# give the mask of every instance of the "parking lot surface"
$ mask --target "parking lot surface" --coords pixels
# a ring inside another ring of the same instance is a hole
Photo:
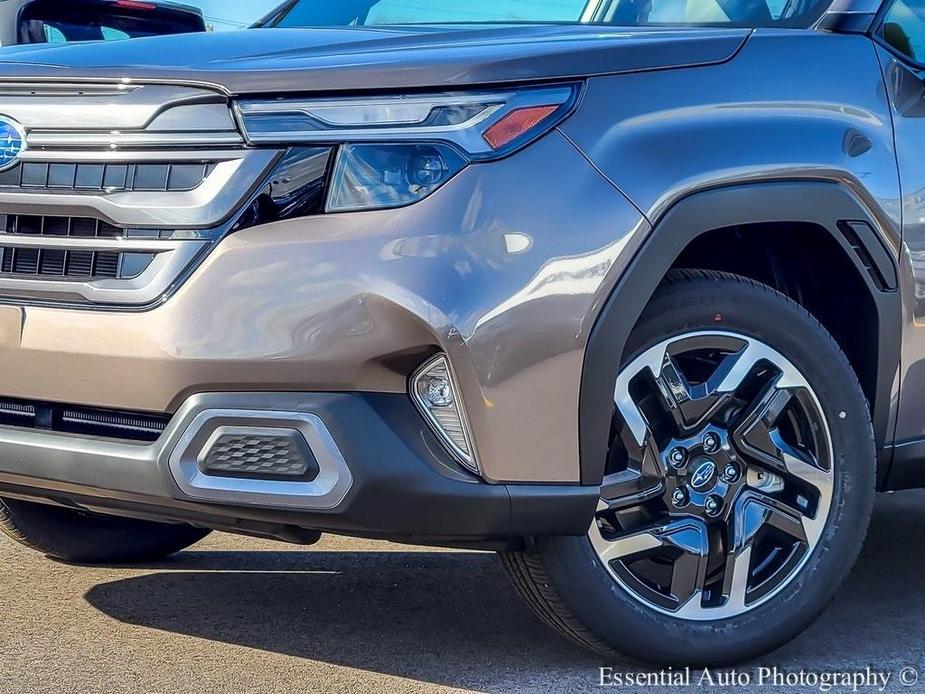
[[[216,533],[192,549],[158,565],[141,567],[76,567],[53,563],[4,539],[0,540],[0,690],[11,693],[62,692],[204,692],[481,691],[485,692],[597,690],[602,665],[619,672],[652,672],[629,664],[603,661],[559,639],[522,606],[492,554],[415,548],[327,536],[313,548],[301,548]],[[893,675],[885,691],[925,691],[925,686],[903,687],[897,674],[906,666],[925,671],[925,492],[881,496],[862,560],[832,606],[811,629],[781,651],[742,669],[753,681],[735,691],[780,691],[775,687],[756,685],[758,666],[777,667],[789,673],[872,669]],[[697,672],[688,691],[712,691],[697,685]],[[807,685],[786,691],[820,691]]]

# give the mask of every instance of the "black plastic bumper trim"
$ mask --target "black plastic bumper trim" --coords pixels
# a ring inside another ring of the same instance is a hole
[[[451,544],[550,535],[583,535],[590,525],[598,499],[598,488],[578,485],[490,484],[473,477],[453,461],[404,394],[210,394],[197,397],[210,406],[275,408],[283,412],[310,412],[324,420],[350,468],[354,483],[342,501],[333,509],[304,511],[267,505],[234,505],[190,499],[175,485],[165,462],[182,432],[174,420],[161,440],[148,446],[0,427],[0,494],[130,516],[139,514],[166,521],[195,522],[211,527],[245,529],[258,523],[262,536],[291,537],[293,528],[429,543]],[[51,445],[45,437],[54,438],[60,445]]]

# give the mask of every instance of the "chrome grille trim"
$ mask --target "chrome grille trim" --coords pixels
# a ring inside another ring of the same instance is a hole
[[[78,132],[52,131],[31,131],[26,138],[28,146],[34,148],[85,149],[96,149],[102,147],[168,147],[172,148],[185,147],[226,146],[243,145],[243,140],[237,132],[192,132],[178,133],[141,131],[137,132],[82,131]]]
[[[105,192],[83,191],[76,192],[41,189],[31,191],[24,189],[0,189],[0,213],[31,215],[55,215],[77,217],[97,217],[115,226],[178,229],[215,227],[222,223],[242,205],[248,194],[277,158],[279,153],[272,150],[241,150],[239,158],[217,163],[212,171],[197,188],[189,191],[170,192],[164,191],[125,191]]]
[[[163,299],[219,239],[281,155],[281,150],[247,148],[226,95],[207,87],[160,84],[81,83],[67,80],[44,83],[4,80],[0,82],[0,114],[14,120],[24,128],[27,146],[20,156],[19,171],[8,170],[0,181],[0,217],[16,216],[24,225],[5,226],[0,238],[0,302],[67,304],[145,309]],[[97,231],[73,230],[69,220],[66,233],[61,231],[61,219],[89,221]],[[123,184],[111,185],[105,171],[119,171],[123,165],[137,176],[126,174]]]
[[[0,237],[0,246],[11,245],[30,248],[52,248],[70,250],[81,250],[127,252],[148,252],[159,253],[172,251],[190,244],[195,244],[196,241],[137,238],[109,237],[45,236],[27,234],[14,234],[2,233]]]
[[[66,163],[70,162],[103,163],[174,162],[179,163],[205,161],[216,162],[239,160],[247,155],[248,150],[228,148],[212,149],[172,150],[168,149],[154,150],[122,149],[72,150],[25,150],[20,157],[21,162],[53,162]]]
[[[30,83],[2,82],[0,86],[0,97],[21,97],[25,96],[38,97],[68,97],[89,96],[117,96],[139,89],[141,85],[116,84],[70,83],[66,82],[54,83]]]
[[[16,236],[14,242],[4,237],[1,245],[11,244],[17,247],[122,253],[129,251],[154,254],[154,258],[142,273],[132,279],[95,279],[87,281],[78,281],[61,277],[38,275],[25,278],[18,275],[0,275],[0,298],[99,305],[145,306],[158,300],[202,251],[209,245],[209,241],[183,241],[116,239],[78,239]]]
[[[226,97],[205,89],[160,85],[135,85],[120,87],[115,92],[101,89],[86,89],[80,94],[9,92],[11,85],[0,81],[0,92],[7,91],[0,98],[0,112],[20,122],[30,131],[144,131],[172,109],[192,105],[200,106],[191,113],[187,108],[182,111],[184,117],[182,127],[176,132],[188,132],[204,129],[238,132]],[[62,99],[66,99],[66,108],[61,107]]]

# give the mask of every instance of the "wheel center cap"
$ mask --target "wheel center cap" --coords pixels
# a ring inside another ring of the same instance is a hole
[[[711,460],[707,459],[695,464],[693,468],[693,472],[690,478],[690,486],[697,491],[702,491],[710,487],[713,483],[717,475],[717,465]]]

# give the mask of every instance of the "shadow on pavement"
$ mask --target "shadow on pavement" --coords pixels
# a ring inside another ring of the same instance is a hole
[[[105,614],[126,623],[437,684],[490,689],[500,681],[529,671],[531,678],[572,673],[591,685],[601,660],[566,642],[538,622],[518,600],[493,555],[470,552],[263,552],[251,553],[191,551],[163,564],[155,573],[94,586],[85,598]],[[759,664],[805,669],[917,663],[902,662],[925,641],[925,592],[919,580],[925,573],[925,495],[909,494],[881,497],[868,541],[858,566],[832,606],[808,632]]]
[[[477,687],[483,665],[498,671],[557,672],[573,669],[593,681],[600,660],[565,642],[537,621],[512,590],[494,555],[481,553],[401,552],[189,552],[161,565],[166,571],[94,586],[85,596],[92,606],[122,622],[437,684]]]

